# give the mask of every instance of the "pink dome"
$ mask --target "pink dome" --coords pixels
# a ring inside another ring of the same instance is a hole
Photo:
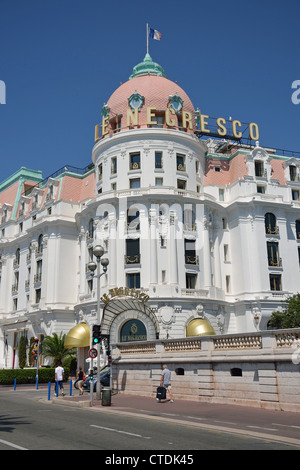
[[[175,83],[162,76],[148,74],[141,76],[136,76],[120,86],[110,97],[106,105],[109,110],[109,125],[106,129],[111,133],[115,132],[116,119],[121,130],[128,130],[127,123],[127,111],[130,107],[129,98],[136,93],[143,97],[144,101],[138,114],[138,127],[147,127],[147,108],[152,107],[156,108],[156,116],[162,116],[164,123],[165,111],[170,108],[169,96],[175,96],[182,100],[182,109],[177,112],[176,115],[170,113],[171,119],[175,121],[175,125],[170,128],[177,128],[181,126],[182,112],[187,112],[192,114],[192,130],[188,129],[186,131],[192,133],[195,129],[194,108],[192,103],[188,96],[182,88]],[[153,121],[157,118],[153,116]],[[164,124],[164,127],[170,127]]]

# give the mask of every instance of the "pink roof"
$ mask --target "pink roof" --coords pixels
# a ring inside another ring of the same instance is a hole
[[[194,114],[194,108],[190,99],[183,89],[174,82],[166,78],[154,75],[146,75],[144,76],[136,77],[123,84],[112,94],[107,103],[107,105],[110,109],[110,119],[116,115],[123,115],[121,125],[122,129],[127,128],[126,116],[129,105],[128,100],[129,97],[136,92],[145,98],[144,104],[139,113],[139,123],[140,127],[147,127],[147,107],[154,107],[158,110],[164,112],[169,106],[169,96],[177,94],[183,101],[183,110],[192,113],[193,119],[193,126],[195,129]],[[171,114],[172,119],[175,117]]]

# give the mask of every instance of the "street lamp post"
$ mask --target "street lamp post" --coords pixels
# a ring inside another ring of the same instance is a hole
[[[107,268],[110,261],[106,258],[101,259],[104,253],[104,248],[100,245],[96,245],[93,249],[93,253],[96,258],[97,264],[91,261],[88,265],[89,270],[91,271],[93,276],[97,267],[97,309],[96,324],[101,325],[100,300],[100,277],[107,272]],[[100,343],[97,343],[96,347],[97,349],[97,377],[96,392],[96,396],[100,401],[101,395],[100,370]],[[103,268],[103,273],[100,273],[100,264]]]

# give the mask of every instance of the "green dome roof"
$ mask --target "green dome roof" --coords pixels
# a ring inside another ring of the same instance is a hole
[[[162,67],[157,63],[153,62],[151,57],[148,52],[145,56],[144,60],[133,68],[133,72],[129,78],[129,80],[133,78],[150,74],[150,75],[154,75],[161,76],[167,78]]]

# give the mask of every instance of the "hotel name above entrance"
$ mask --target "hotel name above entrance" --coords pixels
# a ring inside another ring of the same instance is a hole
[[[211,129],[211,119],[208,115],[202,114],[198,111],[192,113],[182,109],[179,114],[171,107],[163,111],[158,110],[154,107],[146,107],[146,125],[150,127],[178,128],[185,130],[195,130],[193,124],[193,117],[197,126],[197,132],[207,136],[211,135],[222,138],[231,138],[235,139],[248,138],[254,141],[259,140],[259,130],[258,125],[254,122],[249,123],[246,128],[242,122],[238,120],[229,118],[228,123],[225,118],[220,117],[215,119],[214,130]],[[124,119],[123,115],[110,117],[108,109],[107,115],[102,115],[102,123],[95,126],[95,143],[108,134],[117,132],[121,130],[121,121],[122,123],[122,129],[126,128],[131,129],[140,125],[139,118],[139,107],[134,108],[128,107],[126,114],[126,126],[124,126]],[[181,124],[176,124],[176,115],[177,115]],[[248,135],[245,135],[246,130]]]

